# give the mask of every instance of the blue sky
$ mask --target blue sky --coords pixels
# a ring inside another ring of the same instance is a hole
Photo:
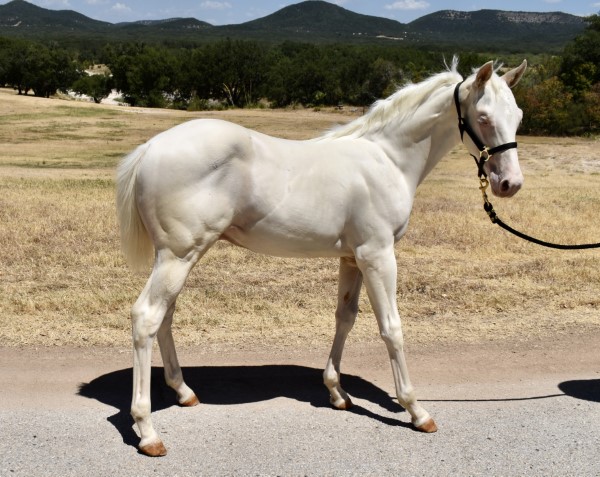
[[[31,3],[45,8],[57,10],[65,9],[74,10],[94,19],[117,23],[115,22],[178,17],[192,17],[217,25],[241,23],[268,15],[286,6],[299,2],[299,0],[255,0],[249,1],[235,0],[56,0],[27,0]],[[484,9],[490,9],[541,12],[554,11],[561,11],[577,15],[588,15],[600,12],[600,0],[530,0],[526,2],[522,0],[493,0],[487,1],[467,0],[333,0],[331,2],[358,13],[389,18],[406,23],[427,14],[440,10],[448,9],[468,11]],[[8,0],[0,0],[0,4],[8,3]]]

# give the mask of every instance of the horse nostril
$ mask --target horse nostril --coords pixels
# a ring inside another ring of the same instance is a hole
[[[506,179],[502,181],[500,185],[500,188],[502,192],[508,192],[510,188],[510,184],[508,180],[507,181]]]

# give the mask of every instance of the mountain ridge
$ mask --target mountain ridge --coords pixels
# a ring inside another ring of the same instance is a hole
[[[3,5],[0,5],[0,26],[11,26],[15,28],[23,24],[24,19],[27,23],[22,26],[45,26],[49,24],[54,26],[73,27],[88,27],[90,26],[99,27],[111,25],[110,23],[92,19],[84,15],[73,10],[52,10],[39,7],[24,0],[14,0]]]
[[[584,18],[560,12],[532,12],[483,9],[469,12],[450,10],[443,10],[418,18],[408,25],[430,41],[442,41],[446,44],[452,45],[471,44],[475,46],[485,46],[490,38],[496,41],[502,41],[502,37],[515,43],[538,45],[541,52],[547,49],[555,49],[572,39],[583,30],[586,24]]]
[[[92,19],[72,10],[51,10],[36,6],[24,0],[15,0],[0,6],[0,35],[25,38],[58,40],[68,38],[72,40],[79,35],[94,41],[127,40],[136,39],[151,41],[182,41],[203,42],[221,38],[252,39],[267,41],[349,42],[364,41],[389,43],[391,39],[402,40],[412,45],[438,45],[470,47],[478,49],[492,48],[496,45],[521,44],[538,45],[538,49],[558,50],[585,28],[585,18],[561,12],[544,13],[496,10],[481,10],[470,12],[444,10],[423,16],[407,24],[385,18],[360,14],[321,0],[310,0],[287,6],[267,16],[239,24],[216,26],[195,18],[179,18],[119,23],[111,23]]]

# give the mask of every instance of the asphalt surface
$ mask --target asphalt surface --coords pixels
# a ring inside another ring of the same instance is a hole
[[[392,397],[393,381],[383,346],[365,345],[347,349],[342,383],[356,404],[351,411],[332,410],[320,378],[328,350],[298,352],[293,350],[203,353],[188,349],[180,354],[186,380],[203,403],[195,408],[178,408],[173,393],[165,387],[158,358],[153,373],[153,421],[170,453],[162,458],[147,458],[136,451],[138,439],[129,411],[131,384],[131,358],[128,350],[27,349],[0,349],[0,476],[129,476],[346,476],[362,475],[383,476],[600,476],[600,356],[595,336],[584,342],[528,345],[508,349],[494,344],[409,352],[409,365],[421,401],[436,420],[440,431],[430,435],[413,431],[409,417]]]

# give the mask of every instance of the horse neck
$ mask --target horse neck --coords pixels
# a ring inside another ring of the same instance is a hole
[[[384,128],[373,136],[373,140],[382,145],[387,154],[402,172],[408,184],[415,189],[442,158],[461,141],[458,129],[453,99],[454,85],[449,85],[436,92],[408,118],[400,118],[393,120]]]

